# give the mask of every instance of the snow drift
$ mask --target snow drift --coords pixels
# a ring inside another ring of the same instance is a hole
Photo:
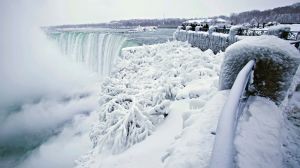
[[[254,37],[250,37],[236,43],[232,45],[226,49],[224,61],[222,65],[220,79],[220,89],[222,90],[231,88],[239,71],[243,68],[245,64],[251,60],[256,59],[256,64],[254,72],[254,81],[253,85],[256,91],[256,94],[264,97],[268,97],[272,100],[278,103],[283,100],[288,89],[291,83],[291,81],[297,69],[300,62],[300,55],[296,48],[291,45],[286,41],[273,36],[265,36]]]
[[[179,135],[168,149],[162,159],[164,162],[164,168],[205,168],[209,166],[209,162],[213,147],[215,136],[212,132],[216,131],[219,116],[222,108],[229,94],[228,90],[224,91],[217,91],[217,85],[212,84],[210,88],[206,88],[209,93],[203,94],[198,98],[185,101],[190,103],[190,108],[186,107],[181,102],[180,106],[182,109],[181,113],[183,117],[183,132]],[[191,107],[194,102],[198,102],[197,108]],[[199,84],[198,87],[203,87],[203,85]],[[210,84],[206,83],[204,86]]]
[[[256,96],[258,97],[250,97],[249,100],[239,121],[234,142],[236,150],[236,155],[235,159],[237,167],[242,168],[263,168],[268,167],[277,168],[281,168],[283,167],[282,163],[283,159],[282,148],[282,132],[281,130],[283,118],[280,110],[276,104],[268,99],[262,97]]]

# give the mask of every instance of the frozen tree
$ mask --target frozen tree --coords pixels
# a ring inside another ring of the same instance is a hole
[[[161,45],[130,48],[124,49],[122,52],[123,60],[117,64],[114,72],[103,82],[102,86],[100,99],[101,107],[98,111],[99,113],[99,120],[94,125],[90,134],[90,138],[94,145],[95,151],[100,152],[105,150],[114,153],[119,153],[125,150],[131,146],[143,140],[148,136],[152,134],[156,126],[168,116],[170,102],[176,99],[178,91],[185,87],[186,83],[194,79],[201,78],[211,74],[209,70],[197,68],[205,64],[209,64],[206,59],[213,59],[214,55],[211,55],[199,57],[200,51],[195,48],[195,54],[188,50],[189,54],[182,55],[182,50],[187,50],[188,43],[175,42],[170,44],[166,43]],[[198,96],[190,94],[193,98]]]

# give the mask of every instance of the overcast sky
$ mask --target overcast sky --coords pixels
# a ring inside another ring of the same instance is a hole
[[[7,12],[1,17],[6,16],[5,20],[9,20],[8,17],[14,14],[23,15],[26,11],[26,15],[31,13],[32,17],[38,19],[44,24],[94,23],[103,22],[108,22],[112,20],[116,20],[138,18],[170,18],[177,17],[181,18],[202,17],[221,15],[221,14],[228,15],[234,12],[239,12],[256,9],[262,10],[292,4],[300,1],[298,0],[1,0],[0,5],[1,12]]]

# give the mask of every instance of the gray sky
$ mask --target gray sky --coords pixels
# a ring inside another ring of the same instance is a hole
[[[287,5],[298,2],[300,2],[299,0],[1,0],[0,5],[0,9],[2,8],[11,15],[23,15],[25,12],[27,16],[31,14],[34,19],[39,20],[39,23],[46,24],[92,23],[103,22],[107,22],[113,20],[140,18],[164,18],[177,17],[182,18],[201,17],[221,15],[221,14],[228,15],[234,12],[239,12],[256,9],[262,10]]]

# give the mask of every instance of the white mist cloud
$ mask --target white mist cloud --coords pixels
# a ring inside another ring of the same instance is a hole
[[[61,55],[55,45],[50,42],[40,28],[40,26],[55,22],[56,19],[64,16],[61,8],[57,0],[52,1],[48,0],[43,1],[33,0],[25,0],[21,1],[13,0],[4,0],[0,2],[0,19],[2,22],[0,29],[1,34],[0,43],[0,112],[2,106],[12,104],[18,101],[23,101],[32,97],[53,93],[53,94],[62,93],[75,87],[80,87],[90,80],[88,76],[89,73],[84,68],[72,63]]]
[[[98,105],[98,98],[97,94],[98,90],[97,88],[91,89],[83,89],[77,93],[61,99],[45,98],[40,101],[36,103],[30,104],[24,104],[19,112],[14,113],[8,116],[4,121],[0,123],[0,145],[21,146],[28,146],[33,145],[31,141],[37,142],[44,137],[53,134],[58,127],[64,125],[68,121],[72,120],[73,116],[79,114],[83,114],[87,115],[96,109]]]
[[[92,149],[92,144],[89,138],[89,131],[92,123],[94,123],[97,118],[97,113],[93,113],[89,116],[77,116],[74,120],[72,124],[64,129],[58,136],[53,137],[37,149],[24,161],[17,168],[63,168],[74,167],[76,159],[85,154]]]
[[[46,132],[57,127],[66,121],[71,119],[75,114],[93,110],[97,103],[95,99],[75,99],[68,103],[63,104],[57,100],[67,95],[72,97],[74,90],[82,89],[81,93],[87,91],[82,88],[96,81],[92,74],[83,67],[68,60],[61,55],[58,49],[46,36],[41,30],[39,26],[55,23],[64,20],[64,3],[57,0],[47,0],[43,1],[37,0],[2,0],[0,3],[0,18],[1,22],[0,31],[1,35],[0,42],[0,147],[6,147],[15,145],[18,146],[27,145],[19,137],[27,138],[33,135],[44,136],[43,131]],[[22,107],[23,108],[12,112],[8,110],[8,107],[15,107]],[[36,99],[40,99],[44,99],[40,102],[33,105],[25,105],[31,103]]]
[[[93,111],[97,105],[97,97],[95,94],[99,89],[84,88],[97,81],[92,73],[81,66],[68,60],[61,55],[56,45],[51,42],[41,30],[40,26],[64,23],[68,17],[65,13],[66,9],[63,1],[57,0],[1,0],[0,5],[0,18],[1,22],[0,31],[1,36],[0,41],[0,147],[5,149],[12,150],[20,148],[31,148],[47,138],[55,132],[57,133],[57,128],[63,126],[67,121],[71,121],[74,116]],[[70,136],[65,135],[58,141],[53,141],[53,145],[59,147],[51,150],[43,147],[40,150],[47,149],[46,153],[50,160],[43,162],[39,162],[40,167],[44,167],[52,161],[50,158],[60,156],[60,163],[70,163],[77,153],[85,149],[89,144],[86,138],[84,141],[74,135]],[[29,158],[41,161],[42,154],[37,153]],[[21,107],[13,112],[7,111],[9,106]],[[89,97],[81,98],[77,95],[89,93]],[[53,151],[59,152],[64,146],[66,150],[58,154]],[[72,100],[68,100],[61,101],[63,97],[68,97]],[[62,143],[63,140],[71,142],[70,144]],[[6,161],[1,158],[0,162],[4,161],[4,166]],[[33,102],[37,99],[42,99],[37,102]],[[74,153],[71,152],[71,148],[74,148]],[[35,164],[30,167],[38,167]],[[87,138],[88,131],[85,134]]]

